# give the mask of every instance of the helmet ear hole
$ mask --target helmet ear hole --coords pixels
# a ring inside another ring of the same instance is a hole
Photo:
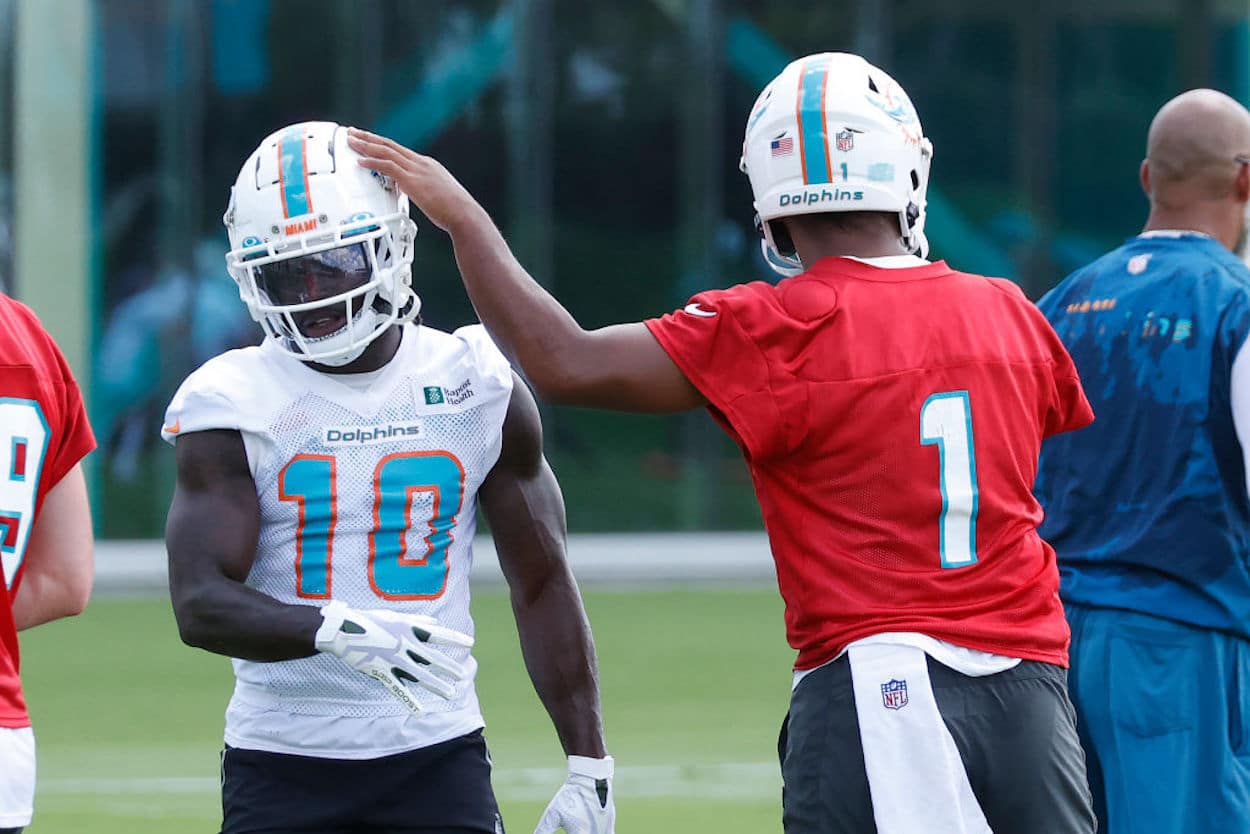
[[[792,239],[785,224],[779,220],[768,221],[774,244],[778,252],[785,257],[793,258],[797,256],[797,251]]]
[[[797,253],[792,240],[783,222],[779,220],[769,221],[763,221],[757,212],[754,218],[754,226],[761,239],[769,242],[771,236],[771,242],[773,246],[780,255],[790,258],[796,257]],[[770,224],[766,230],[765,226],[766,222]]]

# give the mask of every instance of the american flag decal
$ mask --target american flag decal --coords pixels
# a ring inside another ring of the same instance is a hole
[[[775,157],[787,155],[793,153],[794,147],[794,142],[793,138],[783,134],[782,136],[772,139],[770,143],[771,155]]]

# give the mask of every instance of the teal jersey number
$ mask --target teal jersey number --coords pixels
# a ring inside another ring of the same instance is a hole
[[[452,531],[462,507],[464,492],[464,471],[458,459],[446,452],[417,452],[390,454],[379,461],[374,474],[374,525],[369,537],[368,569],[371,587],[377,595],[390,600],[438,598],[445,588]],[[280,500],[297,503],[299,512],[296,539],[296,586],[300,597],[325,599],[331,597],[333,540],[337,517],[337,485],[336,460],[330,455],[297,455],[281,470],[278,481]],[[430,494],[431,512],[425,552],[416,558],[407,553],[407,536],[412,525],[411,512],[413,495],[424,492]]]
[[[27,399],[0,397],[0,562],[3,566],[3,577],[6,588],[11,588],[24,558],[34,516],[41,473],[50,435],[48,424],[38,401]]]
[[[976,522],[978,510],[978,492],[972,418],[968,391],[934,393],[926,399],[920,413],[921,445],[937,445],[939,453],[939,485],[942,498],[942,508],[939,521],[941,566],[945,568],[962,567],[976,563]]]
[[[296,559],[295,564],[297,592],[300,597],[326,599],[331,597],[331,567],[334,530],[337,522],[336,461],[333,456],[313,455],[297,455],[280,471],[278,483],[280,501],[296,502],[298,509],[298,525],[296,537]]]
[[[443,593],[448,569],[447,556],[452,540],[452,530],[462,506],[464,490],[464,471],[459,461],[448,453],[434,452],[390,454],[379,462],[375,474],[375,524],[369,540],[369,569],[371,586],[379,596],[388,599],[435,598]],[[407,554],[407,533],[411,526],[412,495],[422,492],[429,493],[431,507],[425,553],[415,559]]]

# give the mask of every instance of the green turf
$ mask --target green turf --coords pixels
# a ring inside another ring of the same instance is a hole
[[[653,592],[591,592],[585,597],[598,643],[609,745],[618,762],[618,830],[622,832],[707,831],[730,834],[779,830],[779,779],[775,762],[775,735],[787,702],[790,654],[782,639],[781,608],[775,589]],[[22,634],[24,677],[39,745],[39,790],[31,833],[213,832],[220,819],[216,782],[222,718],[232,681],[227,660],[180,645],[168,604],[161,600],[99,600],[78,620],[53,624]],[[479,687],[505,820],[511,832],[529,832],[559,782],[563,759],[550,724],[526,679],[506,598],[498,591],[477,594]]]

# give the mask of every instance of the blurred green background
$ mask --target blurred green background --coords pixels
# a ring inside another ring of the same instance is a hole
[[[171,484],[172,457],[155,436],[171,392],[191,369],[216,352],[259,338],[222,266],[226,240],[219,220],[238,167],[265,134],[296,120],[328,119],[371,127],[443,160],[493,212],[525,263],[588,327],[662,314],[700,289],[772,277],[758,256],[747,180],[736,170],[745,116],[758,90],[790,59],[813,51],[855,50],[887,69],[910,92],[935,147],[928,226],[935,253],[963,269],[1011,277],[1036,297],[1069,271],[1138,230],[1146,209],[1136,181],[1147,123],[1161,102],[1187,87],[1214,85],[1245,101],[1250,90],[1250,3],[1245,0],[1059,0],[1047,3],[891,0],[639,0],[586,3],[575,0],[143,0],[0,0],[0,283],[35,306],[64,345],[83,382],[102,445],[93,476],[99,533],[107,537],[154,537],[160,532]],[[551,457],[569,493],[572,531],[744,529],[760,523],[737,452],[701,415],[671,418],[617,417],[551,407],[546,414]],[[414,269],[427,323],[449,329],[473,321],[444,235],[422,223]]]
[[[239,166],[263,137],[286,123],[321,118],[373,128],[441,160],[487,205],[527,267],[589,327],[663,314],[700,289],[774,277],[758,256],[748,183],[737,168],[745,117],[758,91],[789,59],[820,50],[856,51],[886,69],[909,91],[935,149],[927,227],[934,254],[962,269],[1012,278],[1032,297],[1140,228],[1147,209],[1136,180],[1148,120],[1164,101],[1188,87],[1215,86],[1245,102],[1250,96],[1250,0],[1054,0],[1047,2],[849,0],[0,0],[0,287],[32,305],[62,345],[84,389],[102,449],[89,459],[97,532],[110,539],[159,538],[172,484],[173,454],[156,437],[167,400],[186,374],[213,354],[260,338],[224,269],[225,235],[219,219]],[[593,591],[586,602],[599,644],[608,738],[617,758],[621,832],[778,831],[780,808],[775,742],[791,684],[777,592],[769,590]],[[23,633],[24,676],[39,740],[40,771],[34,834],[212,831],[220,821],[216,758],[231,679],[226,660],[180,646],[166,600],[103,598],[81,619]],[[571,531],[751,530],[760,516],[739,453],[703,413],[671,418],[624,416],[553,407],[544,409],[548,453],[565,489]],[[479,680],[506,821],[513,832],[529,830],[562,777],[560,749],[523,672],[505,597],[493,588],[477,594]],[[421,222],[413,271],[426,323],[449,330],[474,321],[445,236]]]

